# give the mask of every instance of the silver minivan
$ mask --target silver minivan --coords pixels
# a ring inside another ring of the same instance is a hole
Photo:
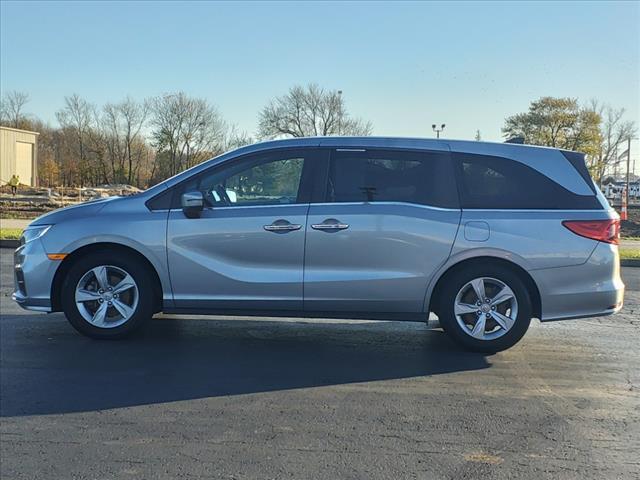
[[[510,348],[524,335],[533,317],[545,321],[613,314],[622,307],[624,288],[619,272],[619,220],[589,176],[582,153],[505,143],[369,137],[357,138],[322,137],[273,141],[244,147],[202,163],[135,196],[109,198],[54,211],[35,220],[25,231],[15,255],[15,301],[25,308],[45,312],[63,311],[77,331],[95,338],[116,338],[131,333],[156,312],[424,321],[434,312],[445,331],[466,348],[487,352]]]

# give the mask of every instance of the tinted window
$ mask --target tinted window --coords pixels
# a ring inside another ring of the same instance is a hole
[[[574,194],[543,174],[517,161],[499,157],[465,154],[455,154],[460,174],[460,184],[461,204],[463,208],[531,209],[593,209],[600,208],[595,196],[585,196]]]
[[[337,151],[333,153],[330,164],[327,194],[327,202],[403,202],[444,207],[457,207],[457,193],[450,163],[446,154],[422,152],[402,151],[368,150],[364,152]]]
[[[168,189],[152,198],[146,202],[147,207],[151,210],[162,210],[171,208],[171,201],[173,192]]]
[[[233,162],[229,165],[218,167],[198,175],[185,182],[175,189],[171,208],[180,208],[180,197],[183,192],[197,190],[202,192],[208,205],[213,206],[249,206],[290,204],[300,202],[301,179],[305,160],[299,155],[293,155],[269,153],[265,156],[249,158]]]
[[[201,180],[199,187],[210,205],[215,206],[236,206],[286,204],[296,203],[297,199],[304,160],[300,158],[285,158],[249,166],[230,168],[204,176]]]

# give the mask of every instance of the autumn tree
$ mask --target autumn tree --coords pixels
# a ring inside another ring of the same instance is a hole
[[[310,84],[305,87],[301,86],[293,86],[286,95],[274,98],[259,114],[259,135],[264,138],[342,135],[347,136],[363,136],[370,135],[372,131],[371,123],[352,117],[347,113],[342,93],[336,90],[326,90],[316,84]]]
[[[581,107],[576,99],[566,98],[543,97],[531,103],[528,111],[507,118],[502,131],[505,138],[524,137],[526,143],[570,150],[580,151],[589,155],[597,155],[601,139],[600,127],[601,119],[599,113],[588,107]]]
[[[39,133],[38,140],[38,152],[37,156],[38,166],[37,170],[39,179],[39,186],[52,187],[59,185],[61,180],[60,161],[61,157],[59,147],[61,134],[60,129],[51,126],[37,119],[33,119],[28,126],[28,130],[34,131]]]

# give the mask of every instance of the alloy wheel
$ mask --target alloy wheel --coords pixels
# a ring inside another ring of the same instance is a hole
[[[457,323],[466,334],[478,340],[493,340],[501,337],[511,330],[516,321],[518,313],[518,304],[515,294],[511,288],[503,282],[497,279],[489,277],[479,277],[468,282],[459,290],[454,302],[454,312]]]
[[[75,301],[79,312],[86,321],[97,328],[115,328],[127,322],[135,313],[139,297],[138,287],[132,276],[122,268],[110,265],[101,265],[93,268],[82,276],[75,289]]]

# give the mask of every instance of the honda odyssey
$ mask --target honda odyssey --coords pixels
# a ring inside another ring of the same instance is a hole
[[[508,143],[367,137],[353,138],[324,137],[272,141],[240,148],[193,167],[135,196],[103,199],[51,212],[33,221],[25,231],[15,255],[15,301],[27,309],[48,312],[62,311],[77,331],[95,338],[116,338],[131,333],[156,312],[426,321],[432,311],[448,335],[469,349],[490,352],[512,347],[525,333],[533,317],[546,321],[613,314],[622,307],[624,288],[619,272],[619,219],[589,176],[582,153]]]

